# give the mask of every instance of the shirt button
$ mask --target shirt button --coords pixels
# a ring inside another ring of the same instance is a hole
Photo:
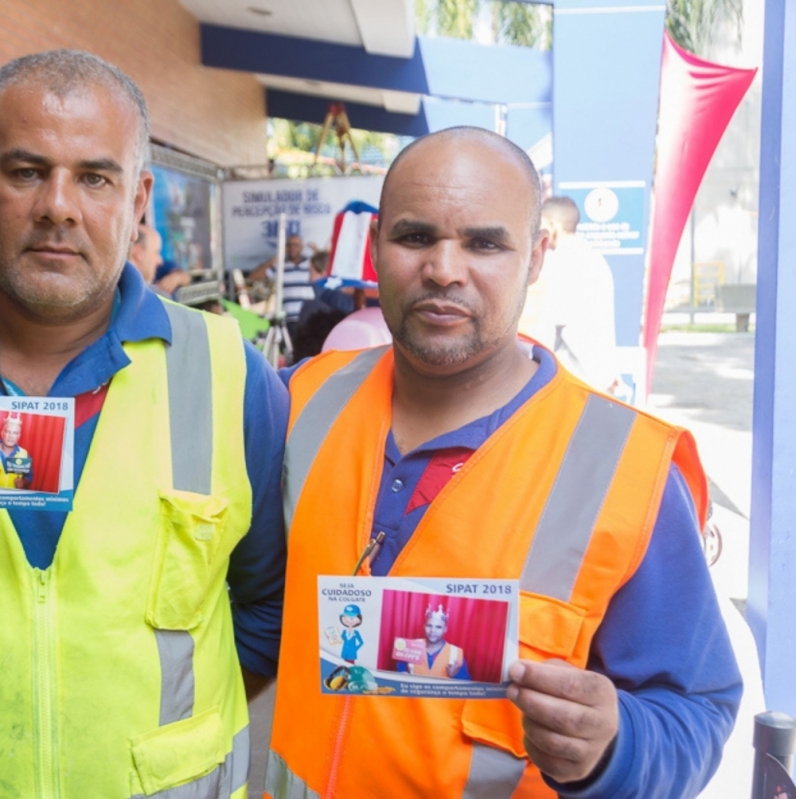
[[[391,489],[393,493],[398,493],[404,486],[403,480],[397,479],[392,482]]]

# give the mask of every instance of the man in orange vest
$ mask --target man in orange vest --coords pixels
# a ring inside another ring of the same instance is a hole
[[[691,797],[699,793],[717,766],[741,696],[740,678],[701,550],[699,532],[708,504],[706,482],[691,435],[596,392],[560,368],[551,352],[516,335],[527,287],[539,276],[548,237],[541,227],[538,174],[524,152],[495,133],[458,127],[420,139],[401,152],[386,177],[371,246],[384,316],[393,336],[393,346],[356,352],[328,352],[285,373],[292,399],[284,473],[284,496],[289,550],[281,659],[288,665],[279,678],[266,781],[267,797],[530,797],[629,799],[640,796]],[[514,579],[519,583],[519,661],[511,665],[507,700],[321,694],[318,649],[307,645],[307,630],[318,630],[317,576],[354,574],[392,577]]]
[[[448,613],[441,604],[436,610],[429,606],[426,611],[424,624],[425,638],[425,652],[426,662],[417,664],[397,662],[397,671],[407,671],[418,676],[422,675],[443,678],[466,680],[471,679],[464,657],[462,649],[446,641],[445,636],[447,631]]]

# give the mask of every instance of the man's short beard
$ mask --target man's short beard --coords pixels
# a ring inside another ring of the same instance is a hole
[[[465,340],[457,342],[447,347],[430,345],[427,339],[418,340],[418,336],[409,332],[407,322],[403,320],[399,328],[393,332],[393,338],[409,354],[429,367],[446,368],[466,363],[471,359],[490,347],[490,343],[482,340],[477,323],[472,335]]]

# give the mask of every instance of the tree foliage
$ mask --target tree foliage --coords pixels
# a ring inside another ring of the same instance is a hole
[[[520,46],[533,47],[548,51],[552,45],[552,16],[549,6],[515,2],[501,2],[501,0],[490,0],[493,34],[496,42]]]
[[[724,26],[729,25],[735,29],[736,38],[740,43],[743,20],[743,0],[667,0],[666,28],[674,41],[684,49],[702,57],[707,57],[710,53],[710,49]]]

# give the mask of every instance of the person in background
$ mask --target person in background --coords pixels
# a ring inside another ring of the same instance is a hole
[[[165,296],[174,298],[178,289],[191,284],[192,281],[189,273],[173,261],[164,259],[156,271],[153,286]]]
[[[74,470],[74,499],[71,511],[10,508],[0,513],[0,647],[4,667],[0,688],[0,793],[10,797],[57,796],[63,799],[144,796],[246,797],[250,747],[246,695],[252,696],[275,676],[280,636],[285,551],[280,482],[288,399],[284,387],[258,351],[244,344],[236,323],[162,300],[126,258],[150,196],[154,176],[148,169],[149,121],[145,99],[129,76],[92,54],[63,50],[25,56],[0,67],[0,393],[41,403],[66,396],[75,399],[74,457],[63,461]]]
[[[315,295],[314,289],[310,284],[310,262],[303,254],[304,247],[302,238],[298,235],[287,236],[286,245],[283,290],[283,308],[285,315],[287,329],[291,339],[295,337],[300,311],[304,301],[314,299]],[[247,276],[249,283],[269,277],[272,281],[276,276],[275,268],[276,260],[276,255],[251,271]]]
[[[456,798],[464,796],[587,799],[696,796],[716,769],[739,706],[741,681],[704,558],[699,533],[708,504],[707,484],[690,434],[596,392],[561,368],[548,350],[516,335],[526,290],[540,274],[549,235],[541,226],[539,175],[523,150],[497,134],[477,128],[452,128],[416,140],[395,159],[385,179],[371,244],[384,318],[394,338],[391,346],[348,352],[330,351],[281,374],[291,390],[291,413],[283,482],[289,549],[280,673],[266,777],[266,796],[334,796],[373,799],[390,796]],[[308,631],[318,631],[317,576],[356,576],[513,579],[519,582],[519,660],[509,666],[508,698],[484,701],[413,697],[345,697],[321,693],[317,647],[308,646]]]
[[[540,280],[529,289],[520,331],[549,346],[567,369],[600,391],[612,392],[618,384],[619,371],[615,331],[614,281],[610,267],[603,256],[576,232],[581,213],[572,198],[554,195],[542,204],[542,223],[549,233],[549,244]],[[536,319],[535,325],[529,318],[533,313]]]
[[[129,261],[138,269],[147,285],[153,284],[157,270],[163,262],[162,254],[162,238],[159,232],[153,227],[144,223],[139,223],[137,230],[137,236],[130,248]]]

